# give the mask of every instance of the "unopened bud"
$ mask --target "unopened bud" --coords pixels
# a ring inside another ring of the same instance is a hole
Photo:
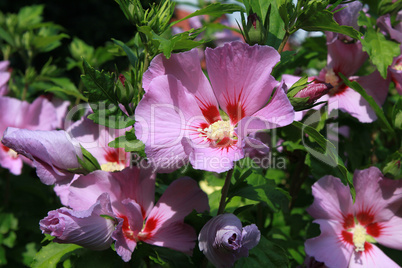
[[[263,45],[266,43],[267,32],[261,20],[257,15],[256,13],[253,13],[248,16],[247,25],[245,28],[245,36],[246,42],[250,45],[258,44]]]
[[[310,84],[305,88],[299,91],[294,97],[297,98],[309,98],[306,103],[307,104],[311,104],[313,103],[324,95],[328,93],[330,89],[334,88],[331,84],[327,83],[316,83],[314,82]]]
[[[134,96],[134,89],[130,82],[126,81],[126,77],[125,79],[124,75],[120,74],[118,78],[119,78],[116,84],[116,95],[120,103],[121,103],[124,105],[128,105],[132,100]]]

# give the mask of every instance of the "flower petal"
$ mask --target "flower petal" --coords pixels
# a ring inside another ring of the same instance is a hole
[[[201,212],[209,210],[208,200],[207,196],[199,187],[196,181],[188,177],[184,177],[174,181],[166,190],[158,201],[154,208],[151,211],[146,221],[143,233],[148,234],[148,238],[153,238],[153,241],[160,241],[158,235],[162,233],[161,240],[164,237],[163,232],[169,230],[169,226],[173,223],[179,222],[183,222],[185,216],[194,210]]]
[[[381,251],[378,247],[372,244],[369,251],[366,250],[362,253],[354,253],[351,259],[348,267],[351,268],[372,268],[381,267],[392,268],[396,268],[401,267],[398,265]]]
[[[402,218],[395,216],[389,220],[378,224],[380,227],[380,235],[374,239],[379,243],[383,245],[388,247],[393,248],[400,250],[402,250]]]
[[[343,185],[340,179],[332,176],[325,176],[315,183],[312,187],[312,191],[314,198],[314,202],[307,210],[310,215],[317,219],[323,219],[334,220],[338,222],[342,225],[345,217],[350,214],[353,215],[353,201],[350,192],[349,186]]]
[[[319,262],[323,262],[329,267],[348,267],[349,262],[352,255],[353,250],[353,246],[341,241],[340,234],[342,230],[342,226],[337,221],[325,220],[315,220],[314,222],[319,224],[321,232],[320,236],[306,240],[305,245],[305,251],[307,255],[312,256]]]
[[[217,101],[208,80],[204,74],[201,68],[198,52],[199,51],[195,48],[190,51],[174,54],[167,60],[163,54],[157,55],[151,62],[150,66],[143,76],[143,85],[145,92],[149,92],[150,85],[153,79],[159,76],[166,75],[171,75],[178,79],[187,90],[196,97],[197,103],[210,124],[220,118]]]
[[[377,71],[375,71],[369,75],[356,78],[356,82],[357,82],[365,89],[368,94],[372,96],[377,103],[378,105],[382,106],[384,103],[388,93],[389,89],[390,80],[389,78],[385,79],[381,77],[380,73]]]
[[[188,137],[191,130],[195,132],[196,128],[193,124],[195,120],[199,120],[204,118],[197,104],[194,96],[187,92],[179,80],[171,75],[165,75],[154,78],[150,84],[147,92],[136,108],[135,116],[136,118],[135,129],[136,137],[145,144],[145,152],[150,162],[153,163],[160,172],[170,172],[182,166],[188,161],[188,157],[181,143],[182,137]]]
[[[56,183],[58,184],[69,183],[74,176],[74,173],[69,172],[70,169],[78,169],[82,167],[78,162],[77,157],[82,158],[82,153],[80,147],[74,145],[65,131],[36,131],[12,128],[8,128],[4,134],[2,141],[4,145],[27,157],[33,161],[33,165],[37,168],[37,174],[43,183],[48,185]]]
[[[107,219],[101,215],[114,216],[111,210],[110,202],[107,194],[102,194],[97,200],[88,210],[82,211],[75,211],[64,207],[54,211],[50,211],[46,217],[40,221],[40,227],[43,233],[47,233],[56,237],[53,241],[60,243],[72,243],[94,250],[104,250],[110,247],[112,243],[112,239],[111,237],[114,230],[114,221],[110,219]]]
[[[271,47],[258,45],[250,46],[244,43],[238,42],[226,43],[223,47],[212,49],[206,48],[206,60],[209,77],[215,94],[221,107],[229,116],[233,125],[239,121],[245,116],[250,116],[266,104],[270,97],[273,90],[277,83],[274,78],[270,75],[273,68],[279,60],[280,57],[276,50]]]

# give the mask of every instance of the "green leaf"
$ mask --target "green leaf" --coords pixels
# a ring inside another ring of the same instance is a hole
[[[137,65],[138,59],[132,50],[125,44],[123,42],[112,38],[112,41],[117,45],[121,47],[127,55],[128,58],[130,63],[133,67],[136,67]]]
[[[400,53],[399,43],[394,42],[386,39],[383,33],[378,31],[375,31],[371,23],[369,18],[362,12],[360,16],[358,21],[360,26],[366,26],[367,30],[364,36],[361,40],[362,45],[364,50],[368,53],[371,61],[377,68],[383,78],[386,79],[387,75],[388,66],[392,64],[394,57],[397,57]]]
[[[386,162],[388,162],[382,170],[384,175],[391,174],[394,178],[399,179],[401,179],[402,178],[401,165],[402,153],[401,153],[397,151],[389,157],[391,158]]]
[[[348,173],[349,173],[342,160],[338,155],[335,147],[330,141],[326,139],[316,130],[310,126],[309,126],[297,121],[295,121],[291,124],[300,129],[303,137],[307,133],[319,146],[319,148],[313,148],[317,150],[306,150],[311,154],[323,162],[338,169],[342,175],[341,179],[344,184],[349,184],[352,190],[353,182],[349,178]]]
[[[11,231],[6,238],[3,239],[2,243],[6,246],[10,248],[13,248],[15,244],[16,240],[17,237],[15,232],[13,231]]]
[[[65,38],[69,38],[70,37],[66,34],[57,34],[59,35],[45,36],[35,36],[32,41],[35,48],[42,52],[47,52],[52,50],[60,45],[61,45],[60,40]]]
[[[83,67],[86,74],[82,76],[82,80],[86,88],[85,94],[88,96],[88,101],[94,113],[89,115],[88,118],[99,124],[112,128],[125,128],[134,124],[135,121],[129,117],[120,109],[118,100],[115,94],[114,87],[115,89],[114,79],[112,75],[98,71],[93,68],[84,60],[83,63]]]
[[[73,83],[67,78],[49,78],[56,86],[46,89],[47,92],[61,92],[68,95],[73,96],[82,100],[87,101],[88,101],[88,99],[82,95]]]
[[[0,41],[1,39],[5,41],[10,45],[13,46],[15,46],[14,40],[12,36],[2,28],[0,28]]]
[[[307,31],[329,31],[347,35],[356,39],[360,39],[361,33],[350,26],[339,25],[334,19],[333,16],[334,13],[326,9],[326,8],[329,3],[328,1],[322,1],[312,0],[306,3],[303,9],[297,20],[296,25],[296,29],[303,29]]]
[[[172,22],[169,27],[171,27],[176,24],[182,21],[189,19],[189,18],[201,15],[207,15],[212,16],[219,17],[225,14],[231,14],[235,12],[245,12],[243,8],[239,5],[235,4],[228,4],[214,3],[209,5],[202,9],[198,10],[182,19]]]
[[[285,29],[285,24],[283,21],[279,12],[279,8],[276,3],[275,1],[270,1],[272,2],[271,7],[271,11],[269,15],[269,25],[267,41],[267,45],[270,46],[275,47],[273,48],[278,49],[284,37],[286,32]]]
[[[18,219],[11,213],[0,213],[0,234],[5,234],[9,232],[11,230],[17,230],[18,224]]]
[[[75,252],[76,252],[83,247],[73,244],[61,244],[52,242],[45,246],[37,253],[31,266],[31,267],[36,268],[56,268],[57,264],[62,261]]]
[[[44,5],[34,5],[30,6],[26,6],[20,9],[17,16],[19,25],[21,28],[31,26],[40,23],[42,20],[42,15],[44,7]]]
[[[96,170],[100,170],[101,168],[98,161],[97,160],[94,156],[83,147],[81,145],[81,150],[83,155],[83,159],[82,159],[77,156],[77,159],[80,164],[88,173],[92,172]]]
[[[255,268],[268,267],[285,268],[289,267],[289,259],[285,250],[276,244],[270,241],[263,236],[261,236],[260,240],[257,246],[253,248],[249,251],[249,256],[246,258],[242,258],[238,260],[235,264],[234,268]]]
[[[370,106],[375,112],[380,121],[384,127],[386,129],[395,137],[396,135],[394,130],[386,118],[384,113],[382,109],[375,101],[372,96],[368,95],[366,91],[362,88],[358,82],[354,81],[349,81],[345,76],[340,73],[338,73],[339,75],[347,86],[353,89],[359,93],[369,104]]]
[[[114,140],[107,144],[111,147],[116,148],[123,148],[127,152],[136,152],[140,154],[138,155],[145,157],[145,151],[144,153],[145,146],[141,141],[137,139],[134,133],[134,129],[131,130],[126,132],[125,136],[118,137]]]

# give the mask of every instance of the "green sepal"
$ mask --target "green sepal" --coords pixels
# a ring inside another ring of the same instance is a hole
[[[101,169],[100,165],[96,158],[81,145],[81,150],[83,155],[83,159],[77,156],[77,159],[80,164],[84,169],[85,171],[89,173],[94,171],[97,170],[101,170]]]

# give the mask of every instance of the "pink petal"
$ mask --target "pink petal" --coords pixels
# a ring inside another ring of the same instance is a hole
[[[9,72],[0,72],[0,88],[7,85],[8,81],[9,81],[10,77],[11,76]]]
[[[394,201],[390,192],[393,187],[394,191],[397,187],[396,182],[391,185],[384,185],[384,192],[380,185],[380,181],[387,180],[390,179],[383,179],[383,175],[379,169],[374,166],[364,170],[356,170],[354,174],[354,184],[356,191],[356,199],[354,207],[358,220],[360,212],[365,219],[363,220],[374,222],[385,221],[393,217],[394,213],[388,207],[390,203]],[[402,188],[402,183],[399,183],[399,188]]]
[[[307,255],[312,256],[319,262],[324,262],[326,266],[331,267],[347,267],[353,252],[353,246],[342,241],[341,237],[342,227],[337,221],[325,220],[315,220],[314,222],[319,224],[321,232],[320,236],[310,239],[306,240],[305,245],[305,251]]]
[[[220,173],[230,170],[234,166],[234,162],[239,160],[244,157],[244,152],[241,145],[234,144],[230,146],[224,147],[214,147],[207,142],[203,144],[198,143],[193,140],[189,139],[183,139],[182,143],[184,147],[186,153],[188,154],[190,163],[192,164],[193,168],[203,170]],[[241,141],[238,141],[239,144]]]
[[[333,69],[336,75],[339,71],[340,72],[347,77],[354,75],[363,64],[368,56],[366,52],[363,52],[361,42],[357,41],[353,43],[345,43],[340,40],[336,40],[336,41],[332,43],[327,45],[328,50],[327,67]]]
[[[0,71],[4,72],[8,70],[7,69],[10,63],[8,60],[4,60],[6,61],[0,61]]]
[[[6,147],[2,144],[0,142],[0,166],[4,168],[9,169],[10,172],[15,175],[20,175],[22,170],[23,162],[20,156],[15,157],[10,155],[8,152],[8,147]]]
[[[334,220],[338,222],[342,225],[346,216],[350,214],[353,215],[353,201],[350,192],[349,186],[343,185],[339,178],[331,176],[325,176],[315,183],[312,188],[312,192],[314,197],[314,201],[312,205],[307,209],[308,213],[316,219],[321,219]]]
[[[208,80],[205,76],[201,68],[198,52],[199,51],[195,48],[190,51],[174,54],[168,59],[165,58],[163,54],[157,55],[152,61],[148,70],[144,73],[143,80],[143,85],[145,92],[148,92],[151,83],[154,78],[164,75],[171,75],[178,79],[187,90],[196,97],[197,104],[203,112],[204,115],[210,123],[220,118],[217,101]]]
[[[378,105],[382,106],[384,103],[388,93],[389,89],[390,80],[389,78],[385,79],[383,79],[378,71],[374,71],[374,72],[367,76],[359,77],[355,80],[367,91],[368,94],[372,96],[377,103]]]
[[[378,224],[380,227],[380,235],[377,237],[375,237],[375,240],[382,245],[392,248],[400,250],[402,250],[402,218],[395,216],[389,220]]]
[[[27,157],[33,161],[33,165],[37,168],[37,174],[43,183],[50,185],[56,183],[58,184],[69,183],[74,176],[74,173],[70,172],[69,170],[82,168],[78,162],[77,157],[83,158],[82,157],[81,149],[72,143],[65,131],[36,131],[12,128],[8,128],[4,134],[2,141],[4,145]]]
[[[349,268],[378,268],[376,267],[396,268],[401,267],[398,265],[381,251],[378,247],[372,244],[370,244],[371,246],[369,251],[366,250],[362,253],[357,253],[355,252],[350,259]]]
[[[206,53],[206,60],[209,77],[216,96],[221,107],[230,117],[232,124],[236,124],[239,120],[245,116],[250,116],[267,103],[273,90],[277,83],[274,78],[270,75],[273,68],[279,60],[280,57],[276,50],[271,47],[254,45],[252,47],[244,43],[238,42],[225,43],[223,47],[213,49],[207,48]]]
[[[121,219],[116,227],[116,231],[113,233],[112,238],[116,240],[115,247],[117,254],[122,257],[123,261],[127,262],[130,261],[133,252],[137,244],[136,240],[133,238],[137,236],[143,225],[141,208],[135,201],[128,199],[123,201],[124,210],[122,215],[116,215],[121,218]],[[129,237],[129,235],[133,235],[133,237]]]
[[[180,251],[185,253],[191,255],[193,250],[195,246],[195,243],[197,239],[196,233],[193,227],[189,225],[182,222],[176,222],[170,224],[166,226],[161,227],[155,235],[145,240],[146,243],[158,246],[165,247]]]
[[[196,181],[188,177],[184,177],[174,181],[166,190],[148,216],[143,232],[148,234],[149,238],[153,237],[154,241],[160,241],[164,242],[163,240],[159,240],[159,234],[169,230],[168,225],[169,227],[172,223],[183,222],[185,216],[194,210],[198,212],[203,212],[209,209],[208,200],[207,196],[199,187]],[[160,239],[163,239],[163,234]]]
[[[188,157],[183,148],[181,141],[184,137],[188,137],[190,131],[195,131],[199,126],[192,125],[194,122],[204,118],[197,104],[194,96],[187,92],[179,80],[171,75],[165,75],[154,78],[150,84],[147,92],[136,108],[135,116],[136,120],[135,127],[135,131],[137,138],[145,144],[145,152],[148,158],[160,171],[169,172],[181,167],[188,161]]]
[[[284,126],[288,125],[292,123],[294,119],[294,110],[282,87],[278,87],[273,97],[267,106],[266,106],[249,117],[244,117],[239,123],[238,128],[239,138],[244,137],[251,133],[264,129],[270,129]]]
[[[57,98],[53,98],[51,101],[56,111],[56,116],[57,120],[56,124],[56,128],[63,129],[64,129],[65,118],[67,113],[70,102]]]
[[[377,116],[368,103],[360,94],[351,88],[347,87],[344,91],[336,95],[332,96],[328,100],[328,114],[333,110],[339,109],[340,110],[347,113],[356,118],[363,123],[370,123],[376,120]]]

